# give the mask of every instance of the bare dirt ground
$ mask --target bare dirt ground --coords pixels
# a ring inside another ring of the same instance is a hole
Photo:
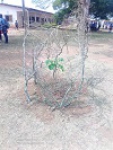
[[[111,38],[106,39],[102,41],[99,39],[94,40],[94,39],[90,41],[89,46],[90,47],[87,60],[98,66],[104,66],[105,72],[101,73],[105,73],[106,77],[102,84],[102,90],[106,91],[105,99],[100,99],[91,103],[93,109],[81,110],[77,110],[75,114],[71,113],[69,109],[64,113],[62,111],[56,110],[52,112],[50,107],[43,104],[40,104],[35,101],[27,105],[24,93],[24,80],[23,71],[22,64],[23,66],[22,49],[22,38],[23,30],[15,31],[17,30],[9,29],[9,44],[7,45],[1,42],[0,49],[0,150],[112,150],[113,148],[113,76],[113,42]],[[101,71],[101,67],[98,69]],[[33,95],[33,89],[31,93]]]

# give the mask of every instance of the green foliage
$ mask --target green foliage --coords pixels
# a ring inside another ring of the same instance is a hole
[[[62,62],[64,61],[63,58],[59,58],[54,60],[47,59],[49,60],[45,60],[47,61],[45,62],[47,66],[49,69],[50,70],[52,70],[61,69],[59,70],[64,71],[64,66],[63,68]]]
[[[113,15],[113,0],[91,0],[91,2],[90,13],[94,14],[95,17],[99,17],[103,19],[106,19],[108,14],[109,14]]]
[[[57,24],[61,24],[65,16],[65,18],[68,18],[71,12],[69,8],[67,8],[65,9],[59,10],[58,12],[54,14],[54,18]]]
[[[57,9],[61,9],[70,8],[68,9],[72,8],[71,9],[75,8],[75,7],[77,4],[77,0],[54,0],[53,4],[53,8],[57,10]]]
[[[62,3],[61,0],[55,0],[53,3],[53,8],[56,10],[61,8],[62,7]]]
[[[90,3],[90,11],[89,9],[90,14],[92,14],[96,17],[100,17],[102,19],[106,19],[108,14],[113,15],[113,0],[91,0]],[[75,9],[77,8],[77,1],[79,0],[55,0],[53,3],[53,8],[58,10],[58,12],[54,15],[56,16],[54,16],[57,23],[59,23],[59,20],[61,23],[63,19],[66,15],[67,17],[72,14],[70,13]]]
[[[56,25],[56,23],[44,23],[46,24],[42,25],[43,27],[48,28],[55,27]]]
[[[77,1],[79,0],[33,0],[31,1],[37,5],[37,6],[41,8],[45,8],[49,7],[52,2],[53,2],[53,7],[55,10],[59,10],[58,11],[55,17],[57,21],[56,22],[61,19],[62,22],[64,16],[66,15],[69,16],[72,11],[77,8]],[[90,6],[90,14],[94,14],[96,16],[94,17],[106,18],[108,14],[113,15],[113,0],[90,0],[91,5]]]
[[[53,3],[53,7],[56,11],[57,9],[60,10],[56,13],[55,13],[54,17],[56,21],[57,24],[61,24],[65,16],[65,18],[68,18],[70,16],[72,11],[76,8],[77,8],[77,0],[55,0]]]

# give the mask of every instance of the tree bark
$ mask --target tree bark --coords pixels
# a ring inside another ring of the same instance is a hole
[[[81,82],[80,80],[79,90],[78,88],[79,94],[81,90],[83,85],[84,80],[85,68],[85,61],[87,57],[88,48],[88,44],[87,29],[87,21],[88,17],[89,9],[90,0],[79,0],[78,3],[78,40],[79,44],[80,58],[81,65],[80,78]]]

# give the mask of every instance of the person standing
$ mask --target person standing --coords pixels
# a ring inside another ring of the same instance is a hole
[[[0,44],[2,40],[2,27],[0,23]]]
[[[8,44],[8,33],[7,35],[8,29],[10,26],[7,20],[1,17],[3,16],[0,16],[0,17],[0,30],[2,34],[3,34],[5,39],[5,43]],[[2,35],[1,38],[2,40]]]
[[[113,27],[112,23],[110,23],[109,28],[109,32],[112,32],[112,25]]]
[[[18,21],[16,19],[15,24],[15,26],[18,31]]]
[[[0,44],[2,40],[2,35],[1,26],[0,28]]]

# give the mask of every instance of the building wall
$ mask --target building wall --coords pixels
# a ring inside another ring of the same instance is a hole
[[[6,15],[11,16],[12,16],[12,20],[10,16],[11,21],[10,19],[9,21],[10,25],[12,26],[13,25],[14,27],[15,21],[16,19],[17,21],[17,11],[21,11],[21,9],[20,8],[16,8],[8,6],[4,6],[0,5],[0,14],[2,14],[5,19],[5,17]]]
[[[23,20],[23,12],[22,8],[17,6],[15,7],[10,5],[10,6],[4,4],[0,4],[0,15],[1,13],[3,17],[7,19],[6,17],[9,16],[8,20],[10,25],[11,26],[15,26],[15,20],[18,20],[19,27],[22,27],[24,25]],[[46,12],[38,10],[33,9],[31,8],[27,8],[26,11],[26,21],[28,25],[29,26],[30,26],[35,23],[35,24],[39,24],[40,25],[46,23],[50,23],[54,22],[53,18],[53,14],[51,13]]]
[[[38,10],[36,11],[27,10],[25,11],[26,13],[25,14],[26,18],[25,16],[26,20],[26,25],[27,23],[28,27],[30,26],[37,25],[41,25],[46,23],[50,23],[54,22],[53,18],[53,14],[39,11]],[[18,11],[17,14],[17,19],[19,23],[19,26],[23,26],[23,12],[22,11]]]

